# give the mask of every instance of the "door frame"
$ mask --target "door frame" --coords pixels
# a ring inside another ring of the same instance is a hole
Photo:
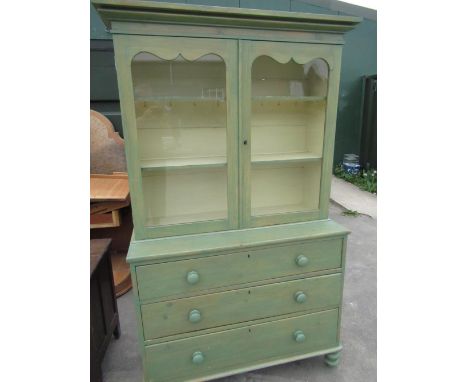
[[[255,41],[239,41],[239,121],[240,125],[239,132],[239,150],[240,172],[239,180],[240,200],[240,222],[241,228],[257,227],[271,225],[323,219],[328,219],[329,200],[333,160],[334,145],[340,76],[342,47],[338,45],[312,44],[291,42]],[[308,212],[285,213],[260,216],[251,216],[251,133],[250,129],[251,109],[251,69],[254,61],[258,56],[268,56],[281,63],[287,63],[292,59],[300,64],[321,58],[329,65],[329,72],[325,121],[319,201],[319,209]]]
[[[160,237],[235,229],[239,227],[238,164],[238,76],[238,42],[234,40],[226,40],[207,38],[173,37],[145,36],[115,34],[113,37],[120,99],[130,193],[132,197],[132,210],[134,226],[134,240],[139,240]],[[194,60],[206,54],[217,54],[224,60],[226,68],[227,143],[227,193],[228,215],[226,219],[150,227],[145,225],[145,216],[141,169],[139,159],[138,144],[131,64],[133,57],[140,52],[148,52],[164,59],[174,59],[180,54],[188,60]]]

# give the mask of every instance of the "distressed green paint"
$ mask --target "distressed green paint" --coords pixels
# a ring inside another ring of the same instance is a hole
[[[342,33],[356,24],[358,19],[264,11],[240,11],[234,8],[218,9],[202,6],[163,5],[151,2],[116,0],[96,0],[101,13],[112,30],[113,35],[135,228],[127,259],[131,265],[140,349],[142,353],[145,381],[184,381],[207,380],[318,355],[326,355],[327,364],[336,366],[340,349],[340,326],[347,230],[327,218],[342,48]],[[225,62],[227,71],[228,129],[227,139],[229,212],[225,220],[160,227],[146,227],[142,194],[142,172],[139,159],[131,68],[131,59],[142,50],[170,60],[180,54],[190,61],[209,53],[219,54]],[[250,211],[250,143],[251,64],[258,55],[267,55],[280,62],[287,62],[292,58],[300,64],[322,57],[329,65],[329,83],[326,110],[319,209],[310,213],[277,215],[272,217],[252,218]],[[165,32],[158,23],[163,21],[172,23]],[[253,35],[251,29],[258,30],[258,38]]]
[[[238,227],[238,188],[237,181],[238,177],[237,120],[238,111],[237,76],[237,42],[212,39],[191,39],[172,37],[139,36],[127,35],[115,35],[114,40],[116,64],[118,74],[119,86],[123,123],[130,191],[132,196],[132,209],[135,239],[138,240],[148,238],[234,229]],[[147,52],[166,59],[172,59],[181,53],[186,59],[194,60],[206,54],[214,53],[220,56],[226,64],[227,136],[228,188],[228,219],[157,227],[146,226],[146,217],[143,204],[142,173],[139,159],[137,131],[133,92],[133,85],[130,68],[133,57],[140,52]]]
[[[350,233],[347,229],[332,220],[322,220],[318,221],[305,222],[283,225],[278,225],[253,229],[221,231],[195,235],[186,235],[150,240],[136,240],[132,238],[127,259],[131,263],[157,263],[172,260],[182,260],[188,256],[195,257],[203,257],[227,253],[258,249],[269,246],[293,245],[305,241],[312,240],[316,241],[342,237]]]
[[[212,327],[217,327],[243,321],[251,321],[263,318],[311,310],[324,310],[338,307],[340,302],[341,280],[341,274],[334,274],[265,285],[249,288],[241,288],[233,290],[174,300],[169,303],[163,302],[141,305],[145,337],[149,339],[187,332],[191,332]],[[200,313],[201,319],[195,322],[190,321],[190,312],[194,310]],[[300,292],[303,298],[302,302],[296,300]]]
[[[220,7],[214,7],[198,5],[189,5],[166,3],[161,3],[144,0],[93,0],[92,2],[98,11],[106,26],[112,29],[110,21],[184,23],[195,25],[215,25],[220,27],[233,26],[247,28],[293,30],[326,31],[344,32],[352,29],[361,19],[356,17],[348,16],[334,16],[294,12],[259,10],[254,11],[256,17],[252,17],[252,11],[242,8]]]
[[[339,347],[336,341],[336,329],[338,314],[338,309],[304,315],[292,318],[276,320],[270,322],[222,332],[200,336],[145,347],[147,362],[146,366],[151,380],[163,381],[170,381],[209,380],[220,376],[223,370],[235,369],[238,373],[261,365],[278,364],[284,358],[289,361],[313,354],[323,354]],[[204,354],[204,363],[196,365],[192,364],[192,354],[198,351]],[[296,342],[294,334],[298,330],[302,330],[306,337],[305,341],[300,343]],[[258,352],[258,348],[262,348],[262,352]]]
[[[191,25],[175,24],[170,24],[136,23],[115,21],[113,24],[113,33],[118,34],[124,34],[164,36],[182,37],[189,36],[194,37],[245,40],[299,42],[323,44],[333,44],[342,45],[344,40],[342,35],[330,32],[322,32],[291,30],[267,30],[250,28],[248,29],[242,29],[234,27],[225,27],[221,29],[215,26],[198,25],[195,27]]]
[[[341,267],[341,255],[342,239],[333,239],[308,242],[285,246],[277,246],[232,253],[230,254],[196,258],[191,257],[185,260],[140,266],[137,267],[139,296],[141,300],[145,300],[167,298],[171,296],[199,292],[219,287],[232,285],[293,275],[299,275],[322,270],[336,269]],[[307,257],[308,261],[306,266],[297,266],[296,259],[300,256]],[[188,275],[195,271],[199,276],[198,282],[193,283],[188,282]],[[230,270],[224,272],[219,270]]]
[[[337,351],[337,352],[330,353],[325,355],[325,362],[328,366],[332,367],[336,367],[338,365],[341,358],[341,351]]]
[[[329,67],[329,83],[327,99],[322,166],[322,175],[320,189],[319,210],[310,212],[302,212],[277,215],[253,217],[250,210],[251,202],[250,190],[251,154],[250,145],[244,145],[241,149],[241,160],[242,176],[240,181],[242,213],[241,211],[241,221],[243,227],[257,227],[261,226],[319,219],[325,219],[328,215],[329,198],[331,183],[331,177],[333,157],[333,146],[335,131],[341,56],[341,47],[333,45],[324,45],[250,41],[241,41],[239,57],[240,63],[240,86],[241,102],[240,106],[241,140],[251,142],[250,126],[252,93],[251,86],[251,70],[254,60],[258,57],[264,55],[269,56],[282,63],[287,62],[292,58],[298,63],[306,63],[318,58],[326,61]]]
[[[320,190],[320,218],[324,219],[328,217],[329,203],[331,188],[331,180],[333,161],[334,143],[336,124],[336,114],[338,99],[339,84],[341,64],[341,49],[335,48],[333,52],[333,60],[329,62],[329,79],[325,128],[323,149],[322,176]]]

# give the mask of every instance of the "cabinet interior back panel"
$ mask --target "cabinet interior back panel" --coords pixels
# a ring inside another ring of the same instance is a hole
[[[254,96],[292,95],[325,96],[327,92],[328,84],[328,67],[322,59],[315,59],[305,64],[298,64],[292,60],[285,64],[282,64],[267,56],[261,56],[256,58],[252,66],[252,90]]]
[[[219,56],[211,55],[207,55],[205,60],[201,59],[194,61],[186,61],[179,58],[180,61],[168,61],[162,60],[152,61],[139,61],[132,64],[135,99],[142,99],[154,96],[166,96],[170,95],[179,96],[214,97],[213,89],[218,89],[218,97],[221,98],[221,90],[225,94],[226,72],[225,64]],[[208,57],[214,57],[221,61],[216,62],[210,61]],[[155,56],[149,55],[148,60]]]
[[[217,156],[226,156],[226,106],[224,102],[184,101],[167,101],[163,102],[140,102],[137,106],[137,119],[139,150],[140,160],[160,158],[183,158]]]
[[[254,101],[252,108],[252,120],[251,124],[252,146],[252,154],[291,153],[312,153],[318,157],[322,157],[323,139],[325,120],[325,102],[289,101]]]
[[[220,168],[184,169],[161,170],[144,173],[142,177],[145,208],[147,212],[146,221],[147,226],[176,224],[197,221],[215,220],[227,218],[227,166]]]
[[[281,213],[311,211],[318,209],[321,172],[321,162],[312,162],[314,163],[279,164],[269,164],[253,165],[251,173],[251,187],[252,191],[251,200],[252,215],[265,215]]]

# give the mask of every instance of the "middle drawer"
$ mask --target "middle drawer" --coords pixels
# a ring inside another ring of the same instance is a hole
[[[339,305],[341,298],[342,280],[341,273],[320,276],[241,289],[157,303],[142,305],[141,310],[145,339],[152,339],[214,327],[309,310],[333,308]]]

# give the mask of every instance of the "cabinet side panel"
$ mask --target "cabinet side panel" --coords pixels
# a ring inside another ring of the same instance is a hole
[[[341,46],[330,47],[333,51],[333,60],[330,64],[330,72],[329,85],[327,99],[327,104],[325,128],[323,152],[322,171],[322,177],[320,195],[320,218],[323,219],[328,218],[329,208],[329,202],[331,186],[331,181],[333,166],[333,156],[334,150],[338,100],[341,64],[341,56],[342,50]]]
[[[137,239],[143,238],[144,234],[144,228],[142,223],[145,217],[143,209],[143,201],[142,186],[137,139],[137,133],[135,123],[136,119],[133,95],[133,86],[130,67],[131,60],[129,48],[124,36],[114,35],[115,64],[116,64],[122,119],[123,130],[125,143],[125,150],[130,192],[132,199],[132,212],[134,227],[134,234]]]

